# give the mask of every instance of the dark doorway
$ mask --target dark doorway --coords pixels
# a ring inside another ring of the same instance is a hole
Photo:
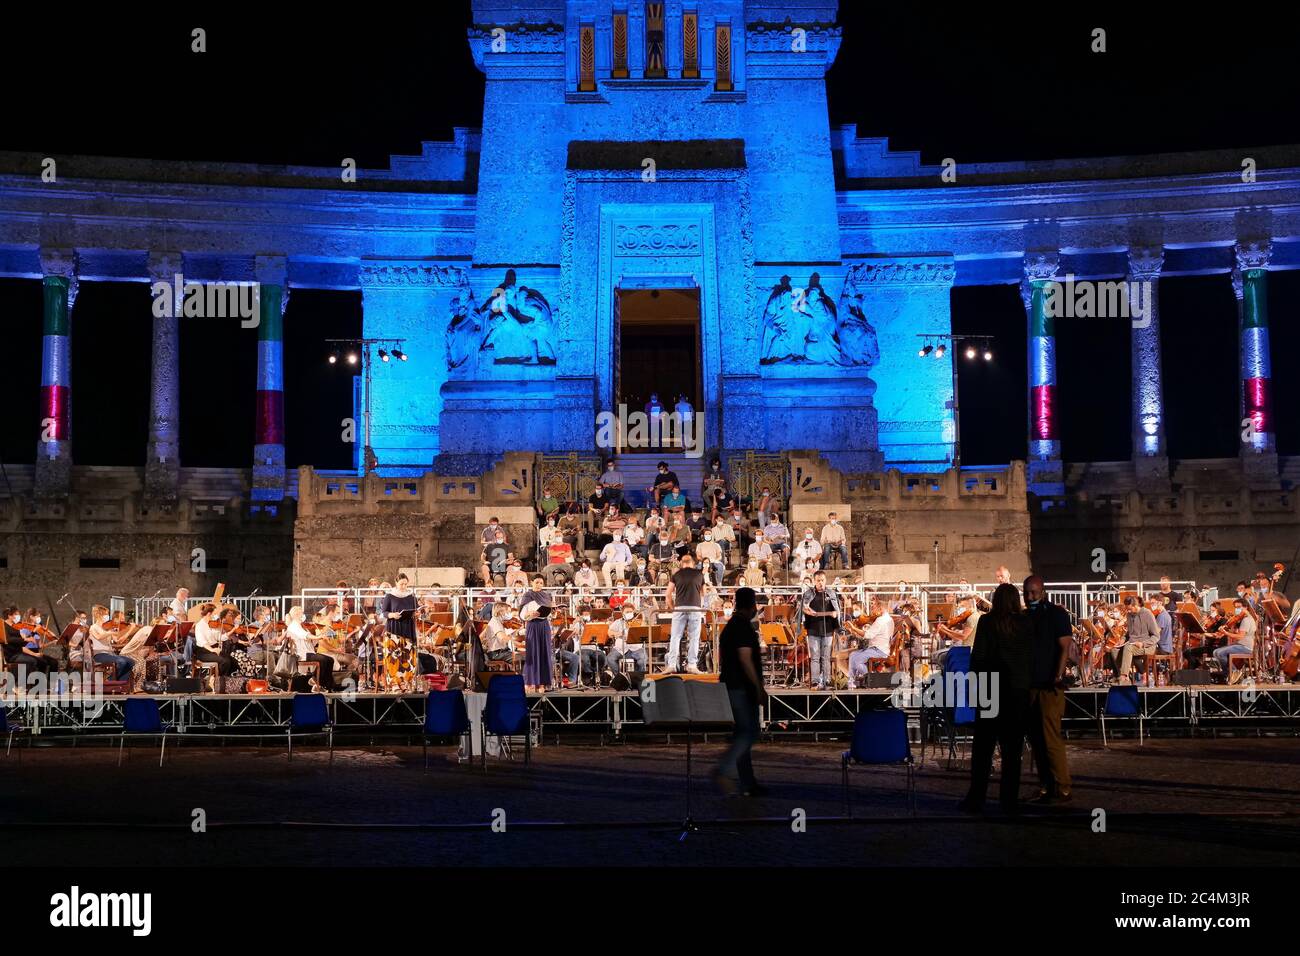
[[[621,290],[617,317],[615,403],[626,403],[629,412],[644,410],[652,395],[656,393],[666,412],[672,410],[680,395],[685,395],[697,415],[702,414],[701,345],[700,338],[700,303],[698,289]]]

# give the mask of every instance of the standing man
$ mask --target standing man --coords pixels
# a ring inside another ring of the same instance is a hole
[[[755,780],[750,752],[759,735],[761,724],[761,707],[766,703],[767,695],[761,680],[761,649],[758,638],[756,593],[750,588],[740,588],[735,594],[735,608],[719,638],[719,681],[727,688],[735,723],[733,740],[714,773],[715,784],[725,791],[731,791],[735,786],[729,775],[734,767],[744,796],[760,796],[766,791]]]
[[[831,643],[840,619],[840,606],[837,594],[826,589],[826,573],[818,570],[814,576],[812,589],[803,592],[800,609],[806,631],[810,660],[810,687],[820,691],[825,691],[831,676]]]
[[[666,592],[667,608],[672,612],[670,642],[666,663],[666,673],[673,673],[677,671],[683,633],[687,635],[688,645],[686,672],[694,674],[701,673],[697,665],[700,643],[701,624],[704,610],[703,601],[704,575],[695,565],[694,556],[688,552],[681,557],[681,568],[672,577]]]
[[[1023,583],[1024,598],[1032,625],[1030,707],[1028,730],[1040,781],[1039,794],[1031,802],[1043,805],[1066,803],[1071,800],[1071,782],[1061,725],[1065,700],[1064,673],[1073,630],[1066,610],[1047,599],[1043,579],[1037,575],[1030,575]]]

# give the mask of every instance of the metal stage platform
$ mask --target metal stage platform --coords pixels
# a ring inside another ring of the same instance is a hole
[[[1146,732],[1192,733],[1250,729],[1300,733],[1300,685],[1208,686],[1141,688],[1140,697]],[[206,738],[274,733],[289,727],[292,695],[162,695],[157,695],[163,720],[182,735],[189,733]],[[564,691],[530,696],[535,729],[545,736],[637,736],[642,726],[641,702],[635,692]],[[826,692],[783,688],[770,691],[763,727],[771,737],[841,735],[850,729],[857,712],[889,704],[891,690],[878,689]],[[126,697],[110,695],[96,698],[18,699],[7,704],[10,713],[42,741],[120,731]],[[418,734],[423,724],[425,701],[423,694],[328,694],[336,735],[345,738],[409,738]],[[1068,692],[1063,726],[1069,736],[1084,737],[1098,734],[1107,688],[1079,688]],[[908,706],[911,725],[919,726],[920,708]]]

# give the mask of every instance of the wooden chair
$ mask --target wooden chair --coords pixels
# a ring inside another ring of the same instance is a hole
[[[1156,683],[1155,676],[1160,661],[1166,662],[1170,670],[1174,669],[1175,654],[1158,654],[1140,655],[1134,658],[1139,672],[1139,682],[1153,687]]]
[[[1228,655],[1226,683],[1230,685],[1243,681],[1243,675],[1253,677],[1254,671],[1253,653],[1236,653]]]

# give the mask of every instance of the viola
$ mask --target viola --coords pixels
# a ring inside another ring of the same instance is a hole
[[[973,612],[971,609],[965,609],[954,615],[946,621],[945,627],[953,629],[963,626],[965,622],[969,619]]]

